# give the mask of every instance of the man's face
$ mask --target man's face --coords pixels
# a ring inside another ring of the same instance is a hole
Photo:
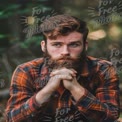
[[[81,56],[84,46],[82,45],[84,45],[83,42],[83,35],[81,33],[77,32],[71,32],[69,35],[65,36],[58,36],[55,40],[51,39],[47,39],[47,43],[45,45],[45,41],[43,41],[41,42],[42,50],[45,51],[44,48],[46,48],[46,52],[48,56],[49,56],[51,60],[55,61],[57,64],[66,63],[73,64],[73,62],[78,61]]]

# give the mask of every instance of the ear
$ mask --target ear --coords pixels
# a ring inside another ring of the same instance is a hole
[[[86,41],[85,44],[85,49],[87,52],[88,46],[88,41]]]
[[[40,44],[41,46],[42,51],[45,52],[45,41],[43,39]]]

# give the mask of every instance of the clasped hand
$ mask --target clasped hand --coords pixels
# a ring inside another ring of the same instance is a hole
[[[48,89],[49,90],[52,92],[56,90],[60,86],[60,82],[62,81],[65,88],[69,90],[70,91],[71,91],[75,88],[80,85],[77,81],[76,78],[76,73],[77,73],[74,69],[60,68],[62,69],[53,70],[50,75],[50,78],[47,85],[46,86]]]

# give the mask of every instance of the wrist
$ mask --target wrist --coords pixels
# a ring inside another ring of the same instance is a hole
[[[77,101],[85,94],[85,90],[82,86],[78,85],[79,86],[74,86],[70,91],[76,101]]]
[[[37,93],[35,98],[37,103],[40,105],[41,105],[46,102],[47,102],[50,97],[51,96],[53,92],[50,91],[44,88]]]

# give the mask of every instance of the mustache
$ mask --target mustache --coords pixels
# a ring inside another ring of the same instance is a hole
[[[60,57],[56,59],[56,61],[61,60],[76,60],[80,58],[80,56],[76,58],[72,58],[71,56],[60,56]]]
[[[62,56],[64,57],[60,57],[56,60],[71,60],[73,59],[69,56]]]

